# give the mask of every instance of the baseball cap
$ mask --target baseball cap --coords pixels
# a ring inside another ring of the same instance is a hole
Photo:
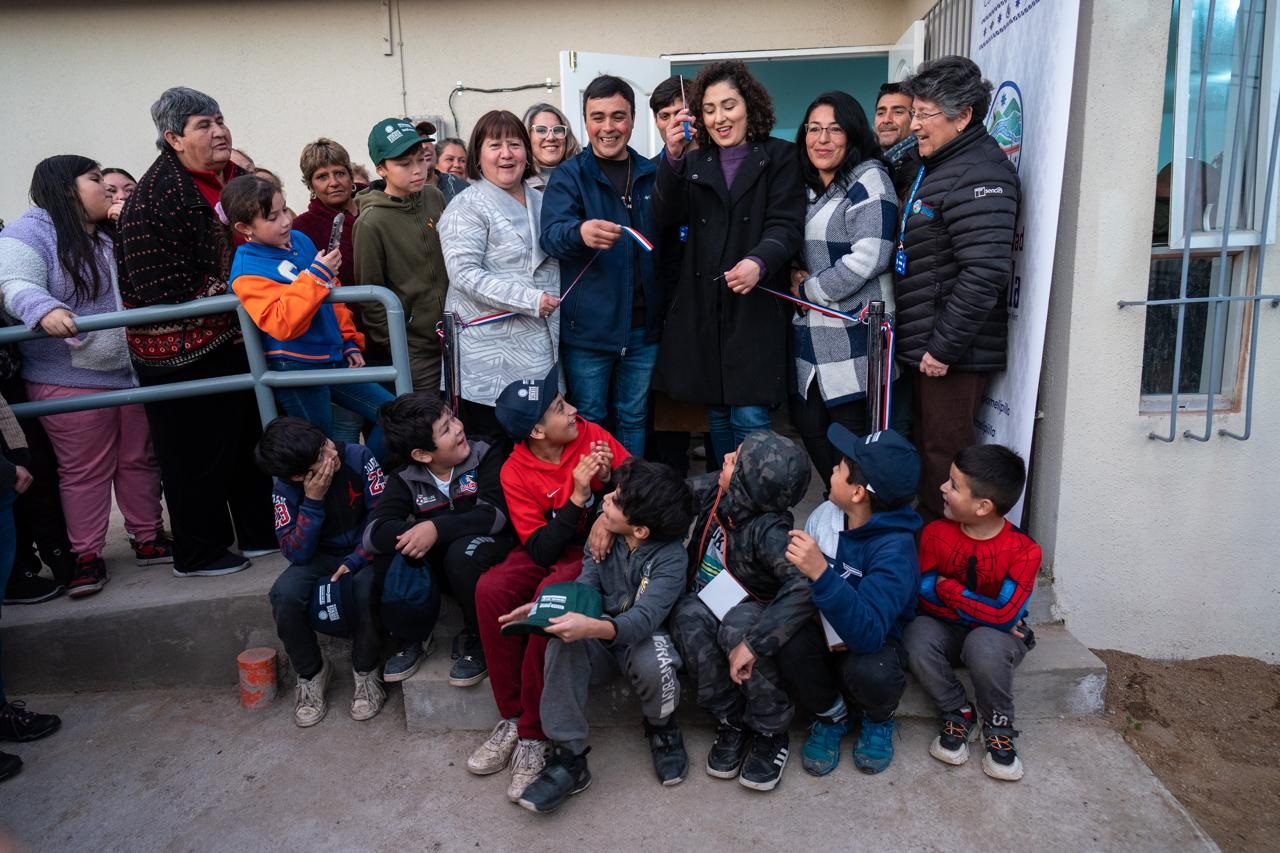
[[[827,438],[841,453],[858,464],[866,478],[869,490],[888,503],[893,503],[914,494],[918,486],[920,475],[920,461],[914,446],[900,434],[891,429],[875,432],[861,438],[842,425],[833,423],[828,429]]]
[[[412,123],[400,118],[391,117],[376,123],[370,131],[368,139],[368,149],[371,158],[375,165],[385,160],[401,156],[415,146],[431,140],[419,133]]]
[[[550,636],[546,631],[552,618],[574,612],[598,619],[603,614],[601,594],[594,588],[575,582],[548,584],[539,594],[529,615],[523,620],[504,625],[501,630],[502,635],[531,635]]]
[[[436,126],[432,122],[425,120],[415,123],[415,129],[419,135],[430,139],[436,134],[437,130]]]
[[[326,577],[319,580],[312,592],[308,609],[312,628],[318,632],[335,636],[346,637],[350,636],[354,627],[355,618],[355,598],[353,590],[353,576],[347,572],[336,581],[331,581]]]
[[[514,439],[528,436],[533,427],[538,423],[559,392],[559,364],[555,363],[543,379],[523,379],[510,383],[498,396],[495,405],[495,414],[498,421]]]

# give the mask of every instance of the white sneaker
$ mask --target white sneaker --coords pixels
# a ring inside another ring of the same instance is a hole
[[[324,696],[332,670],[329,662],[326,657],[323,661],[322,670],[310,679],[298,679],[295,690],[295,700],[294,721],[298,727],[310,727],[320,722],[327,713],[327,703]]]
[[[509,800],[513,802],[519,802],[526,788],[537,778],[544,768],[552,745],[548,741],[520,738],[511,762],[512,770],[511,780],[507,793]]]
[[[375,670],[367,674],[354,672],[354,692],[350,710],[351,718],[357,721],[363,721],[368,720],[377,715],[384,705],[387,694]]]
[[[475,775],[490,775],[507,767],[510,761],[518,740],[516,720],[502,719],[494,728],[488,739],[473,751],[467,761],[467,769]]]

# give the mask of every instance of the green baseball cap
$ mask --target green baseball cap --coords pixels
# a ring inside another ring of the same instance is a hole
[[[551,636],[546,630],[552,618],[574,612],[599,619],[603,612],[601,596],[596,589],[577,582],[566,582],[546,586],[539,594],[527,619],[505,625],[501,629],[502,635],[530,635]]]
[[[401,156],[415,146],[431,140],[419,133],[413,124],[403,119],[392,117],[376,123],[370,131],[368,139],[368,148],[371,159],[375,165],[385,160]]]

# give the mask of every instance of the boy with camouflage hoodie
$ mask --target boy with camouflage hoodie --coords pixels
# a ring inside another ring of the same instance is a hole
[[[718,720],[717,736],[707,757],[706,773],[717,778],[738,778],[742,785],[757,790],[772,790],[780,779],[788,757],[788,732],[795,709],[781,682],[774,655],[815,613],[807,580],[785,557],[794,520],[789,510],[806,494],[811,468],[803,448],[776,433],[761,431],[749,434],[737,450],[726,455],[721,471],[689,480],[699,510],[690,542],[690,591],[675,605],[670,627],[688,674],[697,686],[697,702]],[[697,594],[725,571],[745,590],[743,600],[728,610],[721,621]]]

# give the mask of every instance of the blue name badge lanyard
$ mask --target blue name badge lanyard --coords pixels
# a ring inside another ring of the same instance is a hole
[[[902,214],[899,234],[895,256],[895,272],[898,277],[905,276],[907,268],[907,257],[904,244],[906,224],[911,213],[911,209],[925,173],[925,168],[922,164],[915,179],[909,195],[904,205]]]

